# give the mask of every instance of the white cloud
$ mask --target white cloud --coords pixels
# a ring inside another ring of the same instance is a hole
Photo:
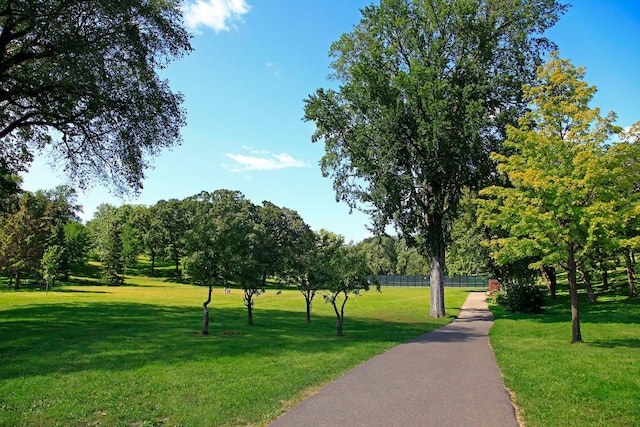
[[[307,167],[306,163],[300,160],[295,159],[291,155],[284,153],[275,154],[263,151],[259,152],[255,151],[251,151],[251,155],[227,153],[226,157],[236,162],[230,165],[223,163],[223,167],[233,172],[237,172],[261,170],[275,170],[294,167]]]
[[[266,65],[267,69],[274,75],[278,77],[279,75],[280,77],[280,69],[277,64],[271,62],[267,62]]]
[[[246,0],[197,0],[193,2],[186,3],[183,9],[184,17],[186,26],[192,31],[197,32],[201,26],[209,27],[216,32],[224,31],[228,31],[230,26],[234,26],[233,22],[238,20],[249,11],[250,7]]]

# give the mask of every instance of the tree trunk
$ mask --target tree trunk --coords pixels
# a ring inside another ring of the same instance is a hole
[[[603,284],[603,290],[607,291],[608,289],[609,291],[608,272],[603,266],[601,273],[601,276]]]
[[[208,295],[208,299],[203,303],[203,308],[204,314],[203,321],[202,334],[204,335],[208,335],[209,331],[209,322],[210,316],[208,308],[209,303],[211,302],[213,286],[209,285]]]
[[[444,239],[440,232],[437,245],[431,245],[433,253],[429,255],[430,261],[430,316],[434,318],[440,318],[445,316],[444,293],[444,278],[445,256],[445,250]]]
[[[150,276],[153,277],[154,277],[155,273],[155,261],[156,255],[155,251],[151,251],[151,261]]]
[[[344,311],[344,307],[348,298],[348,295],[345,291],[345,297],[342,303],[340,311],[338,310],[337,303],[337,299],[341,291],[332,296],[331,302],[333,306],[335,313],[337,317],[337,332],[338,336],[343,336]]]
[[[248,325],[253,325],[252,306],[252,296],[247,296],[246,301],[247,303]]]
[[[175,274],[177,278],[178,277],[180,276],[179,263],[179,255],[177,251],[174,251],[175,270]]]
[[[311,323],[311,300],[306,296],[305,295],[306,305],[306,319],[307,323]]]
[[[625,251],[624,254],[625,261],[627,272],[629,287],[630,292],[630,296],[637,296],[637,290],[635,284],[635,270],[634,265],[632,261],[632,251]]]
[[[582,342],[581,332],[580,328],[579,309],[576,274],[576,264],[573,244],[569,244],[568,251],[568,259],[567,263],[568,269],[568,278],[570,294],[572,319],[572,343]]]
[[[338,336],[343,336],[344,313],[344,309],[348,299],[348,293],[344,291],[344,299],[341,306],[340,315],[338,325]]]
[[[589,301],[592,303],[596,303],[597,301],[588,273],[583,270],[585,269],[579,269],[582,278],[588,295]]]
[[[20,272],[18,271],[15,276],[14,290],[19,290],[21,286],[20,279]]]
[[[541,274],[547,286],[551,300],[556,300],[557,278],[555,267],[552,266],[542,265],[540,267]]]

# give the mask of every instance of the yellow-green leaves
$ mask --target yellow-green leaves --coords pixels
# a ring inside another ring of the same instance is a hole
[[[622,141],[612,143],[608,140],[615,129],[613,112],[603,117],[598,109],[589,105],[596,89],[583,81],[584,71],[553,53],[548,63],[539,68],[537,84],[525,87],[525,94],[530,98],[530,111],[519,121],[520,127],[509,127],[506,145],[511,155],[493,154],[492,159],[497,162],[499,171],[508,178],[509,185],[488,187],[480,192],[479,220],[494,232],[495,238],[491,243],[494,257],[501,263],[533,256],[542,259],[559,259],[570,244],[584,254],[598,247],[635,243],[636,239],[627,237],[624,242],[616,239],[629,231],[629,223],[634,221],[638,203],[635,193],[640,171],[640,124],[635,125],[622,134]]]

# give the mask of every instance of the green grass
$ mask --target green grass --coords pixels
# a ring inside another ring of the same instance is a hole
[[[449,322],[451,318],[437,320],[428,318],[428,289],[383,289],[381,295],[373,290],[347,302],[344,337],[337,337],[335,314],[319,295],[314,303],[312,324],[305,323],[304,300],[299,292],[285,290],[279,295],[271,289],[257,299],[254,311],[254,327],[247,326],[241,291],[233,289],[229,296],[216,288],[211,306],[210,336],[201,336],[202,303],[206,298],[206,288],[169,283],[166,278],[129,277],[124,287],[80,285],[55,287],[49,293],[36,289],[0,292],[0,426],[59,426],[94,425],[117,426],[171,426],[262,425],[273,419],[314,390],[367,359],[396,345]],[[448,315],[456,316],[467,295],[468,290],[446,289]]]
[[[544,315],[521,315],[505,312],[501,307],[492,306],[496,320],[490,332],[490,340],[503,375],[505,384],[515,395],[515,401],[520,410],[527,427],[570,426],[640,426],[640,298],[600,296],[597,304],[590,304],[584,295],[580,302],[581,327],[584,343],[571,344],[571,316],[567,294],[561,294]]]

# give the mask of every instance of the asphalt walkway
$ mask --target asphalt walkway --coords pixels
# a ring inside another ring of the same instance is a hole
[[[390,427],[397,426],[456,426],[518,427],[515,411],[504,385],[488,340],[488,332],[493,323],[493,317],[488,309],[485,292],[472,292],[463,306],[459,317],[452,323],[404,344],[399,345],[353,369],[309,397],[273,422],[271,427],[342,426]]]

